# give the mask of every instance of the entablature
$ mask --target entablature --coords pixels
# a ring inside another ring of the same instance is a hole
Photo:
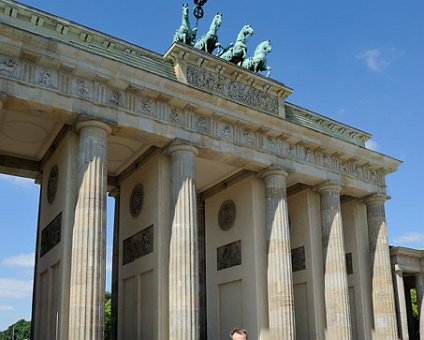
[[[59,112],[67,124],[80,115],[92,116],[115,126],[115,134],[129,129],[143,131],[149,134],[145,139],[160,147],[174,138],[182,138],[204,149],[204,153],[223,153],[226,162],[237,162],[241,166],[256,171],[271,164],[281,164],[299,175],[303,174],[312,179],[310,185],[315,181],[335,179],[348,186],[361,187],[363,191],[384,192],[385,188],[385,174],[395,171],[400,162],[341,139],[294,123],[278,114],[267,114],[259,108],[218,96],[187,82],[178,81],[135,68],[118,60],[95,55],[72,45],[58,42],[53,48],[45,48],[50,40],[25,31],[0,25],[1,32],[8,31],[0,37],[9,37],[7,44],[0,44],[0,90],[6,94],[5,109],[12,109],[13,104],[22,108],[42,106],[50,108],[49,112]],[[248,71],[234,79],[228,70],[236,69],[241,72],[237,66],[233,65],[217,70],[215,58],[196,51],[207,63],[209,72],[215,71],[230,81],[262,92],[268,95],[277,97],[279,108],[290,89],[279,83]],[[189,54],[183,57],[184,62],[197,60],[191,55],[192,49],[176,44],[170,49],[185,50]],[[24,48],[21,40],[34,43],[26,43]],[[204,60],[201,65],[195,67],[202,67],[206,65]],[[21,41],[11,39],[18,36]]]

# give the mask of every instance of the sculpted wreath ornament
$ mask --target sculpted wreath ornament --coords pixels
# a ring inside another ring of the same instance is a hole
[[[219,210],[218,215],[218,223],[221,230],[226,231],[230,229],[231,229],[234,224],[236,216],[236,206],[233,200],[228,200],[224,202],[223,202]]]

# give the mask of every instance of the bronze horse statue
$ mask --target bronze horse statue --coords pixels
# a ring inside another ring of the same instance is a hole
[[[173,41],[176,42],[180,42],[188,45],[193,46],[195,42],[197,28],[191,29],[189,18],[189,8],[188,4],[183,4],[182,11],[182,21],[181,25],[176,31]]]
[[[217,32],[222,22],[222,15],[221,13],[217,13],[214,17],[214,18],[210,26],[209,31],[193,46],[196,48],[200,49],[209,53],[212,53],[214,49],[221,46],[218,41],[218,37]]]
[[[239,33],[236,42],[225,49],[219,56],[223,59],[234,63],[240,65],[246,57],[247,53],[247,47],[246,43],[249,37],[251,37],[254,33],[254,31],[249,24],[245,24]]]
[[[267,66],[267,62],[266,55],[273,50],[269,39],[260,43],[256,48],[253,57],[246,59],[242,62],[241,66],[254,72],[265,71],[269,72],[265,75],[268,77],[271,71],[271,67]]]

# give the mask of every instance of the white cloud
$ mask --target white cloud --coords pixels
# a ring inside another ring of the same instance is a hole
[[[33,281],[31,280],[28,281],[11,278],[0,278],[0,297],[7,298],[26,298],[31,296],[33,288]]]
[[[379,72],[383,71],[386,67],[390,65],[391,63],[392,62],[388,61],[386,56],[383,56],[383,52],[379,49],[371,49],[360,53],[356,55],[356,58],[363,61],[367,66],[368,70],[372,71],[373,72]]]
[[[3,174],[0,174],[0,181],[5,182],[7,182],[13,185],[15,185],[21,187],[26,187],[33,186],[34,184],[34,180],[32,179],[14,176],[7,175]]]
[[[9,311],[13,311],[14,309],[14,307],[9,305],[0,305],[0,311],[5,312]]]
[[[372,140],[367,140],[365,144],[366,148],[371,150],[376,151],[380,148],[379,147],[378,143]]]
[[[35,253],[33,252],[34,253],[22,254],[21,254],[3,259],[1,262],[2,265],[9,266],[15,266],[34,267]]]
[[[398,237],[394,240],[395,243],[404,244],[411,244],[420,245],[424,244],[424,232],[408,232]]]

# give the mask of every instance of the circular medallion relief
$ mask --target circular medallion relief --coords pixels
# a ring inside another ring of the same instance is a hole
[[[143,185],[140,183],[133,188],[131,195],[129,205],[131,214],[132,216],[137,217],[140,213],[142,209],[144,197],[144,190]]]
[[[55,198],[56,192],[57,192],[58,182],[58,168],[56,165],[51,168],[50,173],[48,178],[47,191],[47,197],[48,203],[52,204]]]
[[[218,220],[219,226],[223,231],[227,231],[228,230],[233,226],[236,216],[236,207],[234,201],[230,200],[228,200],[222,203],[218,213]]]

